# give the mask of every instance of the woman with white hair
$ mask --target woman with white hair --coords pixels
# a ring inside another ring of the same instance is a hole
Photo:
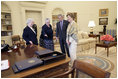
[[[22,35],[24,40],[26,41],[26,45],[30,45],[28,44],[32,45],[33,44],[38,45],[37,35],[33,28],[32,27],[34,23],[33,19],[32,18],[28,18],[26,24],[27,22],[27,26],[26,26],[23,31],[23,35]]]
[[[50,23],[50,19],[48,18],[46,18],[45,23],[42,27],[41,35],[40,36],[40,46],[42,46],[43,47],[54,51],[54,47],[53,38],[53,32],[52,27]]]

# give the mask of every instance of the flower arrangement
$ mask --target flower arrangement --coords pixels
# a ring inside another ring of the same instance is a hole
[[[105,35],[101,36],[100,40],[105,41],[114,41],[114,38],[110,35],[106,34],[108,35]]]

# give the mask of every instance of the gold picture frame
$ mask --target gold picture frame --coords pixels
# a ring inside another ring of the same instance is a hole
[[[99,16],[101,17],[108,16],[109,11],[107,10],[109,9],[100,9],[99,12]]]

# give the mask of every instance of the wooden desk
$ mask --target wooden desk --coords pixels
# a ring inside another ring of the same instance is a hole
[[[95,46],[95,55],[97,53],[97,47],[102,47],[106,49],[107,48],[107,58],[109,56],[109,48],[113,46],[116,46],[116,50],[117,50],[117,46],[116,45],[117,45],[117,42],[110,42],[110,44],[105,44],[102,42],[96,44],[96,46]],[[117,52],[117,51],[116,51]]]
[[[10,68],[6,70],[2,71],[1,72],[1,77],[4,78],[26,78],[24,77],[31,78],[37,78],[35,77],[42,78],[48,78],[55,75],[62,73],[68,70],[69,66],[69,64],[70,58],[68,58],[61,60],[57,62],[46,65],[45,65],[38,67],[23,71],[19,73],[17,73],[15,74],[12,69],[12,64],[13,66],[15,62],[19,61],[33,57],[37,56],[34,54],[34,51],[38,50],[38,51],[42,50],[46,50],[45,49],[39,46],[31,46],[33,47],[27,46],[29,47],[26,47],[23,49],[20,48],[19,50],[11,52],[2,52],[1,56],[1,60],[3,60],[8,59],[10,63]]]

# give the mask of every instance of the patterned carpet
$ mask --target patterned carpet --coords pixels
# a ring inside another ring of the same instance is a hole
[[[107,72],[108,70],[111,74],[110,78],[117,78],[117,51],[116,47],[113,47],[109,48],[109,57],[107,57],[107,50],[106,52],[105,48],[98,47],[97,52],[97,54],[95,54],[95,48],[91,48],[91,49],[80,52],[77,52],[77,57],[80,57],[81,60],[81,56],[83,58],[85,56],[89,56],[87,58],[89,57],[89,60],[86,62],[92,62],[96,65],[98,65],[98,67],[99,67],[106,70]],[[80,77],[83,78],[84,77],[85,78],[89,78],[85,76]],[[85,58],[84,60],[86,60],[86,57]],[[96,62],[98,63],[95,63]]]
[[[103,69],[110,72],[114,67],[113,63],[110,61],[104,58],[97,56],[87,55],[83,55],[85,56],[78,56],[77,59],[90,63],[95,65],[102,69]]]
[[[103,48],[99,48],[98,46],[97,54],[95,54],[95,50],[96,49],[92,48],[91,49],[80,52],[77,52],[77,58],[81,60],[85,61],[89,63],[91,63],[107,71],[111,73],[110,79],[111,78],[116,78],[117,76],[117,58],[116,47],[111,47],[109,50],[109,57],[107,57],[107,53],[105,49]],[[79,78],[91,78],[91,77],[81,72],[80,71]]]
[[[91,49],[80,52],[77,52],[77,58],[82,60],[86,60],[86,61],[94,64],[95,65],[96,65],[101,68],[105,70],[110,72],[111,74],[110,78],[117,78],[117,51],[116,47],[113,47],[109,48],[109,57],[107,57],[107,50],[106,52],[105,48],[98,47],[97,50],[97,54],[95,54],[95,48],[91,48]],[[60,46],[59,45],[55,45],[55,50],[57,51],[61,51],[60,48]],[[81,75],[80,78],[89,78],[89,77]]]

